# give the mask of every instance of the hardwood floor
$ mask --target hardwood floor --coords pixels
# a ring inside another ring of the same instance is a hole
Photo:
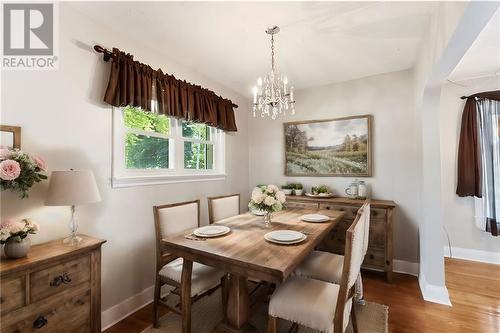
[[[412,332],[435,333],[440,332],[452,333],[456,332],[465,333],[500,333],[500,266],[456,259],[446,258],[446,282],[453,307],[423,301],[416,277],[396,273],[392,284],[387,283],[383,274],[364,272],[365,299],[389,306],[389,332],[395,332],[399,333]],[[105,331],[105,333],[138,333],[151,324],[152,314],[152,306],[148,305]]]

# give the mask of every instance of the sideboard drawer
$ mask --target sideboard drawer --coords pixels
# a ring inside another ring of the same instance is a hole
[[[70,296],[62,299],[57,296],[51,297],[48,302],[43,301],[32,306],[34,308],[29,311],[22,311],[13,313],[3,318],[2,333],[48,332],[55,333],[78,332],[90,332],[90,322],[89,322],[91,306],[90,305],[90,290],[73,293],[74,296]]]
[[[371,249],[369,248],[364,259],[363,263],[363,267],[368,268],[374,268],[383,270],[385,267],[385,251],[382,249]]]
[[[353,220],[356,217],[359,207],[349,206],[338,205],[332,204],[328,204],[320,203],[320,209],[333,210],[341,211],[345,213],[344,218]]]
[[[2,315],[6,314],[12,311],[25,305],[26,298],[25,289],[25,277],[23,276],[2,279],[2,285],[0,291],[0,307]]]
[[[83,257],[75,259],[34,272],[30,276],[31,302],[35,302],[39,300],[77,285],[80,283],[90,280],[90,256],[87,255]]]
[[[318,209],[319,206],[318,203],[302,202],[292,202],[290,201],[286,203],[286,207],[291,208],[297,208],[314,209]]]
[[[370,219],[386,219],[387,214],[387,210],[386,209],[372,208],[370,210]]]
[[[374,219],[370,219],[369,238],[369,248],[385,249],[386,245],[386,225],[385,220]]]

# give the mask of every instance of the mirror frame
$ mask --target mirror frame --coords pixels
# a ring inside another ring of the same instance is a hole
[[[13,133],[13,148],[16,149],[21,149],[21,127],[17,126],[1,125],[0,126],[0,131],[2,132],[6,132]]]

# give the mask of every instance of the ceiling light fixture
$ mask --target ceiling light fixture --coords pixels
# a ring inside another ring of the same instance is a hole
[[[279,72],[275,70],[275,61],[274,57],[275,53],[274,48],[274,35],[278,33],[281,29],[277,26],[271,26],[265,32],[271,36],[271,72],[262,79],[261,77],[258,78],[257,85],[253,87],[253,116],[256,117],[256,113],[260,111],[261,117],[269,116],[273,119],[282,114],[286,116],[286,112],[290,110],[292,115],[295,114],[294,103],[295,103],[294,94],[294,88],[290,85],[286,76],[282,76]]]

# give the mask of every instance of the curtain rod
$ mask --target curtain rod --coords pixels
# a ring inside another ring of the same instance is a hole
[[[106,63],[107,62],[111,59],[114,59],[115,56],[114,56],[113,52],[112,52],[105,48],[101,46],[96,44],[93,48],[97,53],[103,53],[103,59]],[[238,105],[232,103],[232,107],[237,108],[238,108]]]

